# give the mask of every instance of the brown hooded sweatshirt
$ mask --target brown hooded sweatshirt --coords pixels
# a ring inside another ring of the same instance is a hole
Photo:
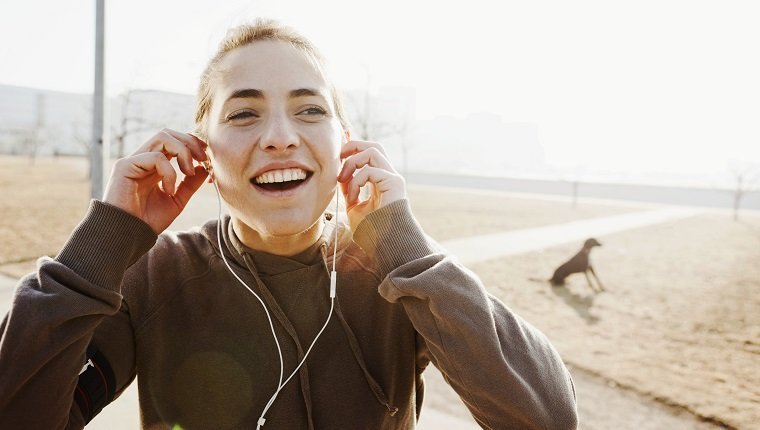
[[[142,425],[146,429],[254,429],[281,376],[278,352],[263,305],[232,275],[219,255],[223,252],[233,271],[263,300],[270,312],[284,361],[283,380],[294,370],[330,313],[329,271],[332,267],[334,223],[327,220],[322,239],[298,256],[282,257],[248,249],[236,238],[228,218],[222,219],[222,250],[217,243],[217,220],[186,232],[155,235],[144,222],[110,205],[95,201],[56,259],[40,258],[37,272],[24,277],[18,284],[11,310],[2,321],[0,348],[0,429],[81,428],[137,377]],[[421,373],[431,360],[454,388],[482,427],[494,429],[574,429],[577,425],[575,395],[569,373],[545,336],[487,293],[479,279],[427,237],[413,217],[406,199],[372,212],[352,235],[341,224],[337,255],[337,297],[332,317],[297,374],[286,384],[266,414],[263,429],[414,429],[424,391]]]

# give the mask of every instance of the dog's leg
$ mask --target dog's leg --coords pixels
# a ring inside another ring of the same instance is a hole
[[[584,270],[584,274],[587,280],[588,285],[592,292],[596,293],[597,291],[592,282],[589,276],[588,271],[587,269],[585,272]]]
[[[595,279],[599,288],[599,291],[606,291],[591,265],[589,265],[589,270]]]

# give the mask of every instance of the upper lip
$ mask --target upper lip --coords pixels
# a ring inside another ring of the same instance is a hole
[[[252,177],[254,179],[265,173],[269,171],[285,169],[296,168],[302,169],[308,173],[312,173],[314,170],[301,163],[294,161],[284,161],[282,162],[272,162],[267,164],[259,169],[255,171]]]

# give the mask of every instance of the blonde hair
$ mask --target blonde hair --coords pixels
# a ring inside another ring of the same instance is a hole
[[[258,19],[254,22],[231,28],[221,42],[216,53],[210,60],[201,76],[197,96],[195,119],[196,133],[206,139],[206,122],[211,106],[214,95],[213,88],[213,80],[224,57],[232,50],[260,41],[280,41],[288,43],[305,54],[322,74],[328,82],[336,114],[344,130],[348,130],[349,126],[344,110],[340,93],[324,72],[325,61],[315,46],[307,39],[291,28],[270,19]]]

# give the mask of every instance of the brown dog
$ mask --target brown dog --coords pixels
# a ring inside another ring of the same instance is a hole
[[[605,291],[605,289],[596,274],[590,262],[589,255],[592,248],[601,245],[596,239],[590,238],[585,241],[582,249],[569,260],[558,267],[553,274],[549,281],[554,286],[563,286],[567,277],[574,273],[584,273],[586,277],[589,286],[595,293]],[[596,280],[598,287],[594,287],[589,276],[589,271]]]

